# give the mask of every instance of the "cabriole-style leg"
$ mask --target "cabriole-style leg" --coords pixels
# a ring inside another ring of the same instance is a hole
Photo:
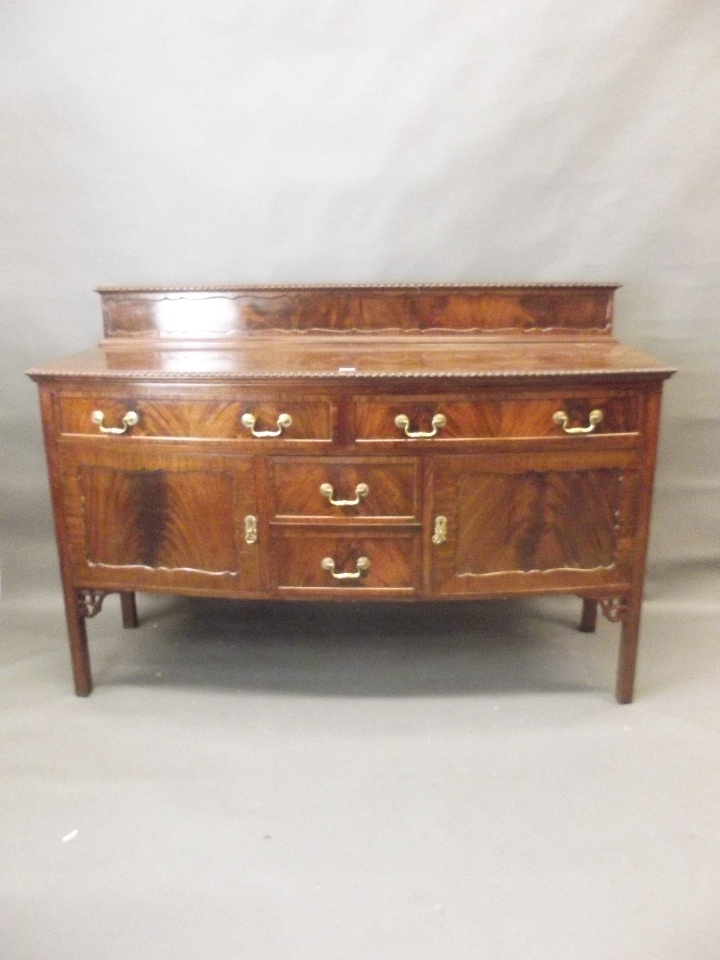
[[[135,592],[120,592],[121,607],[122,613],[122,620],[124,628],[137,628],[139,623],[137,612]]]
[[[583,603],[581,619],[579,628],[581,632],[595,632],[596,628],[598,603],[596,600],[584,598]]]

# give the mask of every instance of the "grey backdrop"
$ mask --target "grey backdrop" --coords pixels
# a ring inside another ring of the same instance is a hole
[[[25,0],[0,3],[0,562],[3,574],[0,607],[0,955],[8,960],[156,957],[436,960],[717,958],[720,887],[717,589],[719,493],[720,5],[714,0]],[[89,701],[72,696],[34,385],[22,375],[28,365],[96,343],[102,333],[95,285],[174,282],[535,281],[619,281],[617,334],[681,368],[666,393],[637,702],[619,709],[609,694],[618,630],[602,622],[591,644],[577,629],[577,600],[528,600],[533,616],[510,604],[455,605],[432,618],[419,606],[392,611],[273,607],[142,597],[140,630],[120,632],[116,597],[90,628],[99,686]]]

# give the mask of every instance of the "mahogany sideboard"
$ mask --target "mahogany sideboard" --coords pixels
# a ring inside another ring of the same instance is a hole
[[[239,598],[360,600],[443,600],[537,594],[573,594],[583,599],[580,630],[593,631],[598,608],[621,629],[616,695],[620,703],[632,700],[662,385],[674,371],[613,338],[613,285],[415,286],[101,288],[105,337],[97,348],[28,371],[39,387],[76,693],[88,696],[92,686],[85,620],[97,613],[107,593],[120,593],[124,626],[136,626],[135,591]]]

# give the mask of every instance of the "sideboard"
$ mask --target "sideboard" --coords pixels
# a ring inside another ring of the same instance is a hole
[[[124,626],[137,625],[135,591],[236,598],[423,601],[570,593],[582,599],[581,630],[593,632],[598,610],[622,627],[615,696],[625,704],[633,694],[662,385],[673,370],[613,338],[613,285],[548,285],[508,286],[395,286],[101,288],[104,338],[97,348],[29,370],[39,389],[76,693],[86,697],[92,688],[86,626],[108,593],[120,593]]]

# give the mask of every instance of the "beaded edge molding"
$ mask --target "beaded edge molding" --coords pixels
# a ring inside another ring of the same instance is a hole
[[[438,283],[376,283],[342,284],[338,283],[324,284],[232,284],[175,286],[101,286],[94,289],[98,294],[149,293],[217,292],[268,291],[275,292],[305,290],[396,290],[400,291],[421,289],[454,290],[469,290],[476,289],[499,290],[505,289],[514,291],[535,289],[619,289],[621,285],[616,283],[561,283],[544,282],[540,283],[455,283],[448,284]]]
[[[317,372],[299,371],[263,372],[193,372],[133,370],[104,371],[28,370],[27,375],[33,379],[88,378],[96,379],[171,380],[189,381],[200,380],[254,380],[288,378],[293,379],[425,379],[429,378],[466,379],[553,377],[564,378],[582,376],[594,377],[641,376],[654,378],[669,375],[675,372],[674,368],[636,368],[605,370],[520,370],[496,371],[374,372],[355,371],[341,374],[337,369]]]

